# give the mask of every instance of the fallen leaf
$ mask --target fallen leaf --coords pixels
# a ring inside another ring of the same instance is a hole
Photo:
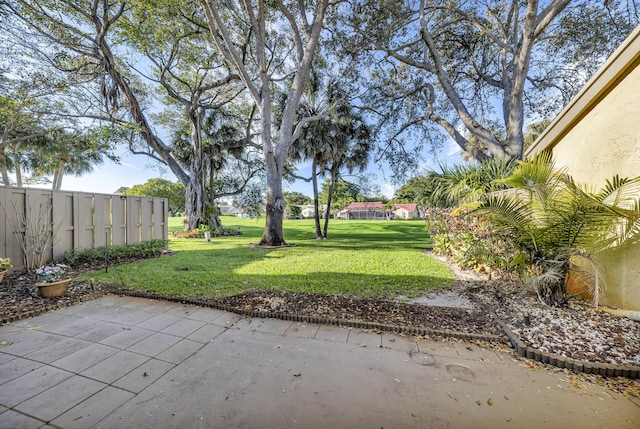
[[[475,403],[479,406],[481,406],[481,401],[480,400],[476,400]]]
[[[366,343],[363,343],[359,344],[359,346],[365,348],[363,347],[367,347],[367,344]]]
[[[487,404],[490,406],[493,406],[493,402],[492,398],[490,398],[487,400]]]
[[[126,330],[131,330],[131,328],[127,326],[125,326],[121,329]]]
[[[292,375],[295,377],[300,377],[301,375],[301,373],[299,372]]]

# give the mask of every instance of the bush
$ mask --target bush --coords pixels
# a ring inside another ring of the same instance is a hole
[[[195,238],[204,239],[204,234],[206,230],[211,232],[211,237],[234,236],[242,235],[242,233],[239,229],[235,228],[234,229],[221,227],[215,230],[210,230],[210,228],[207,224],[206,226],[201,226],[197,229],[185,231],[184,230],[174,231],[172,234],[173,237],[178,238]]]
[[[510,238],[505,235],[497,233],[489,221],[480,217],[471,215],[453,215],[449,209],[428,209],[425,215],[427,229],[433,244],[432,251],[436,254],[448,256],[463,269],[473,269],[479,272],[500,274],[512,266],[513,259],[519,254]]]
[[[128,245],[120,245],[78,250],[69,250],[65,253],[64,262],[70,266],[76,268],[85,265],[95,265],[103,263],[105,258],[105,249],[110,262],[116,262],[134,259],[146,259],[160,256],[168,245],[168,240],[158,239]]]

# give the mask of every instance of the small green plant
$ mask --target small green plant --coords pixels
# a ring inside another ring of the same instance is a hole
[[[5,271],[12,267],[10,258],[0,258],[0,271]]]

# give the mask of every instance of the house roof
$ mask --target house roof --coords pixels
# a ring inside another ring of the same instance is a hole
[[[343,211],[360,210],[382,210],[383,203],[381,202],[353,202],[343,209]]]
[[[413,203],[401,203],[399,204],[394,204],[394,209],[402,208],[403,209],[410,212],[413,211],[415,211],[417,208],[417,204]]]
[[[219,210],[221,215],[223,215],[236,214],[240,212],[239,209],[236,208],[232,206],[219,206]]]
[[[384,205],[382,202],[377,201],[375,202],[353,202],[343,209],[343,211],[362,210],[382,210]],[[411,203],[402,203],[400,204],[394,204],[394,209],[402,208],[407,211],[415,211],[417,207],[417,204]]]

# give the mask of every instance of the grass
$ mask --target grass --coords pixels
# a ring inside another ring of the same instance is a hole
[[[173,256],[140,261],[111,268],[107,273],[97,271],[83,275],[84,278],[93,277],[98,281],[132,289],[151,291],[163,294],[193,297],[211,297],[234,294],[253,289],[260,289],[365,296],[393,297],[399,294],[418,296],[425,291],[448,286],[453,278],[447,266],[423,253],[430,245],[423,221],[333,221],[330,225],[329,240],[315,240],[313,220],[298,220],[284,221],[285,239],[290,243],[295,243],[294,247],[271,249],[248,248],[249,243],[258,243],[264,227],[264,219],[243,219],[232,217],[222,217],[225,227],[238,228],[243,232],[242,236],[213,238],[209,243],[199,239],[170,239],[170,248],[178,253]],[[181,219],[171,218],[169,228],[170,232],[182,228]]]

